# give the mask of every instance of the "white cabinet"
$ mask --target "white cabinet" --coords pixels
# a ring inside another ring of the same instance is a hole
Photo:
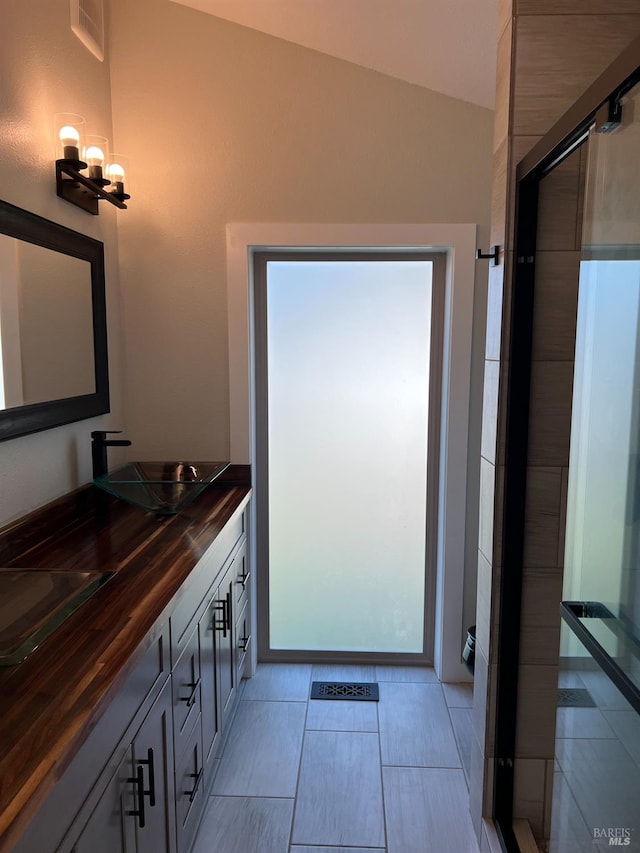
[[[71,853],[133,853],[135,849],[135,829],[130,814],[134,809],[133,794],[129,781],[129,775],[131,771],[131,748],[129,747],[119,767],[108,783],[106,788],[76,843],[71,848]]]
[[[130,745],[125,748],[123,758],[105,788],[76,841],[71,846],[72,853],[175,853],[176,847],[174,806],[173,755],[171,713],[171,686],[168,680],[164,688],[148,713]]]

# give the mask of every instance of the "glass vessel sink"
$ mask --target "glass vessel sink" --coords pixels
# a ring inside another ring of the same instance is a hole
[[[161,515],[175,514],[193,499],[229,466],[229,462],[132,462],[93,480],[94,484],[110,494],[146,511]]]
[[[0,568],[0,666],[14,665],[22,661],[30,654],[69,616],[93,595],[114,573],[104,573],[93,571],[42,569],[22,569]]]

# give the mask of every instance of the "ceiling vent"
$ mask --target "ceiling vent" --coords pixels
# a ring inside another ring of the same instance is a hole
[[[104,58],[104,27],[103,0],[70,0],[71,18],[71,26],[72,30],[89,50],[102,62]]]

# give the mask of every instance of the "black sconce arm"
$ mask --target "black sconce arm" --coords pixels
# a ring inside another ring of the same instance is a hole
[[[119,209],[126,209],[125,200],[131,198],[127,193],[108,192],[98,183],[81,174],[79,170],[87,165],[79,161],[73,161],[61,159],[56,161],[56,184],[58,196],[94,215],[99,215],[98,203],[100,199],[108,201]]]

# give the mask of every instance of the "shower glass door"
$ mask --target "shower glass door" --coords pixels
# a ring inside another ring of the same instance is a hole
[[[557,709],[556,764],[549,847],[550,853],[605,849],[614,846],[640,851],[640,705],[632,700],[640,697],[640,168],[640,86],[623,96],[621,125],[611,134],[590,130],[583,216],[567,502],[560,663],[560,687],[581,701]]]

